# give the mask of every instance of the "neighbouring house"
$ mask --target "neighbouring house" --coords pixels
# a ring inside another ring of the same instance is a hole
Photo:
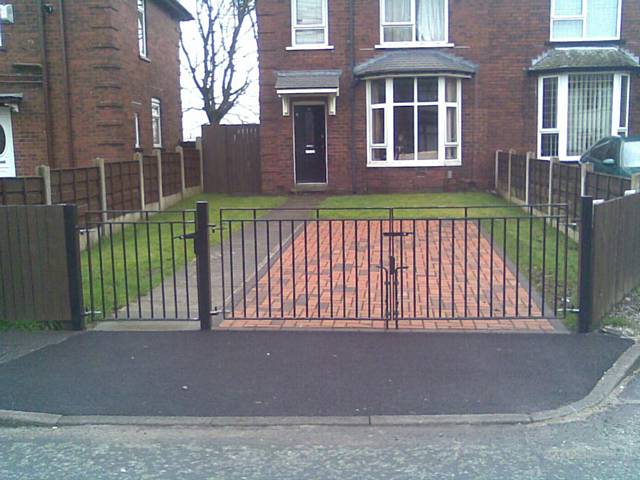
[[[135,151],[150,152],[155,148],[174,149],[182,139],[179,46],[180,22],[192,20],[190,13],[176,0],[16,0],[0,3],[0,177],[34,174],[38,164],[61,168],[91,165],[94,158],[101,157],[107,161],[131,159]]]
[[[488,188],[493,184],[495,149],[513,149],[536,152],[540,157],[572,161],[602,136],[640,134],[640,1],[632,0],[273,0],[258,2],[260,77],[262,182],[264,192],[315,190],[364,192]]]

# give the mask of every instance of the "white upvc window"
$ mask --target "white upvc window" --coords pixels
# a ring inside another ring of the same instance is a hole
[[[330,48],[328,44],[328,0],[291,0],[292,28],[292,49],[298,49]]]
[[[619,135],[627,136],[629,128],[629,94],[630,78],[628,74],[620,73],[570,73],[540,77],[538,84],[538,153],[541,158],[558,157],[563,160],[578,160],[583,153],[603,137]]]
[[[448,33],[449,13],[448,0],[380,0],[380,29],[381,47],[448,46]]]
[[[151,102],[152,123],[152,127],[153,143],[154,148],[162,148],[162,127],[161,106],[161,102],[158,98],[153,98]]]
[[[454,77],[422,76],[417,77],[400,76],[396,77],[372,79],[367,82],[367,109],[368,167],[375,167],[456,166],[461,165],[462,154],[461,149],[462,125],[461,108],[461,79]]]
[[[141,147],[141,141],[140,120],[140,116],[138,112],[134,112],[134,125],[135,143],[134,148],[136,149],[140,149]]]
[[[139,55],[144,58],[147,58],[147,36],[146,13],[146,0],[137,0],[137,30],[139,51]]]
[[[551,22],[550,35],[551,41],[605,41],[616,40],[620,39],[622,0],[551,0]]]

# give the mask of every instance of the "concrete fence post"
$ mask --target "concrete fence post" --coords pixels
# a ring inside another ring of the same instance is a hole
[[[184,150],[182,146],[177,146],[175,151],[179,154],[180,162],[181,184],[181,195],[183,199],[186,194],[186,186],[185,167],[184,154]]]
[[[631,176],[631,189],[636,191],[637,193],[640,192],[640,173],[636,173]]]
[[[502,152],[501,150],[497,150],[495,153],[495,166],[494,177],[495,175],[494,182],[494,190],[499,193],[499,157]]]
[[[99,157],[94,159],[94,164],[98,169],[99,180],[100,190],[100,207],[102,212],[101,216],[103,222],[107,222],[108,218],[107,212],[108,208],[107,201],[106,178],[105,166],[105,162],[104,158]]]
[[[162,150],[158,149],[155,151],[157,160],[158,182],[158,193],[159,201],[158,199],[159,208],[162,212],[164,205],[163,183],[162,162]]]
[[[140,207],[143,212],[146,209],[145,200],[145,192],[144,169],[144,163],[143,154],[137,151],[134,155],[134,160],[138,162],[139,170],[139,180],[140,202]]]
[[[581,171],[581,196],[587,196],[587,188],[588,184],[587,183],[588,173],[593,172],[594,168],[593,164],[589,163],[583,163],[580,165]]]
[[[197,149],[199,153],[200,169],[200,186],[201,192],[204,192],[204,167],[203,146],[202,137],[197,137],[196,142],[196,149]]]
[[[549,208],[548,206],[549,215],[551,215],[551,204],[553,204],[553,183],[554,169],[555,171],[554,165],[559,162],[559,157],[552,157],[549,162],[549,173],[548,196],[548,202]]]
[[[511,149],[509,150],[508,163],[508,178],[507,195],[507,199],[511,201],[511,195],[512,175],[512,158],[515,153],[516,153],[515,150]]]
[[[531,202],[530,201],[530,161],[534,156],[534,152],[527,152],[526,156],[525,173],[525,202],[528,206]]]
[[[36,172],[37,175],[43,178],[44,191],[44,195],[45,205],[52,205],[51,175],[51,168],[47,165],[41,165],[37,167]]]

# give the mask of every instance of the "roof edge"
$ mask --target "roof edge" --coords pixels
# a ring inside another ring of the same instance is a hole
[[[177,0],[153,0],[167,9],[172,15],[172,16],[182,22],[185,21],[193,21],[194,19],[193,15]]]

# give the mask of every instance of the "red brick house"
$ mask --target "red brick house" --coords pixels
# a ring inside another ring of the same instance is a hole
[[[640,134],[640,2],[634,0],[264,0],[258,2],[260,77],[262,183],[264,191],[316,190],[369,192],[461,188],[487,188],[492,185],[494,153],[497,148],[536,152],[540,156],[574,160],[601,136]]]
[[[130,159],[136,149],[149,152],[154,148],[173,149],[180,142],[182,133],[181,119],[179,46],[180,22],[193,19],[188,11],[176,0],[7,0],[0,4],[0,176],[33,175],[38,164],[56,168],[89,165],[98,155],[108,161]]]

